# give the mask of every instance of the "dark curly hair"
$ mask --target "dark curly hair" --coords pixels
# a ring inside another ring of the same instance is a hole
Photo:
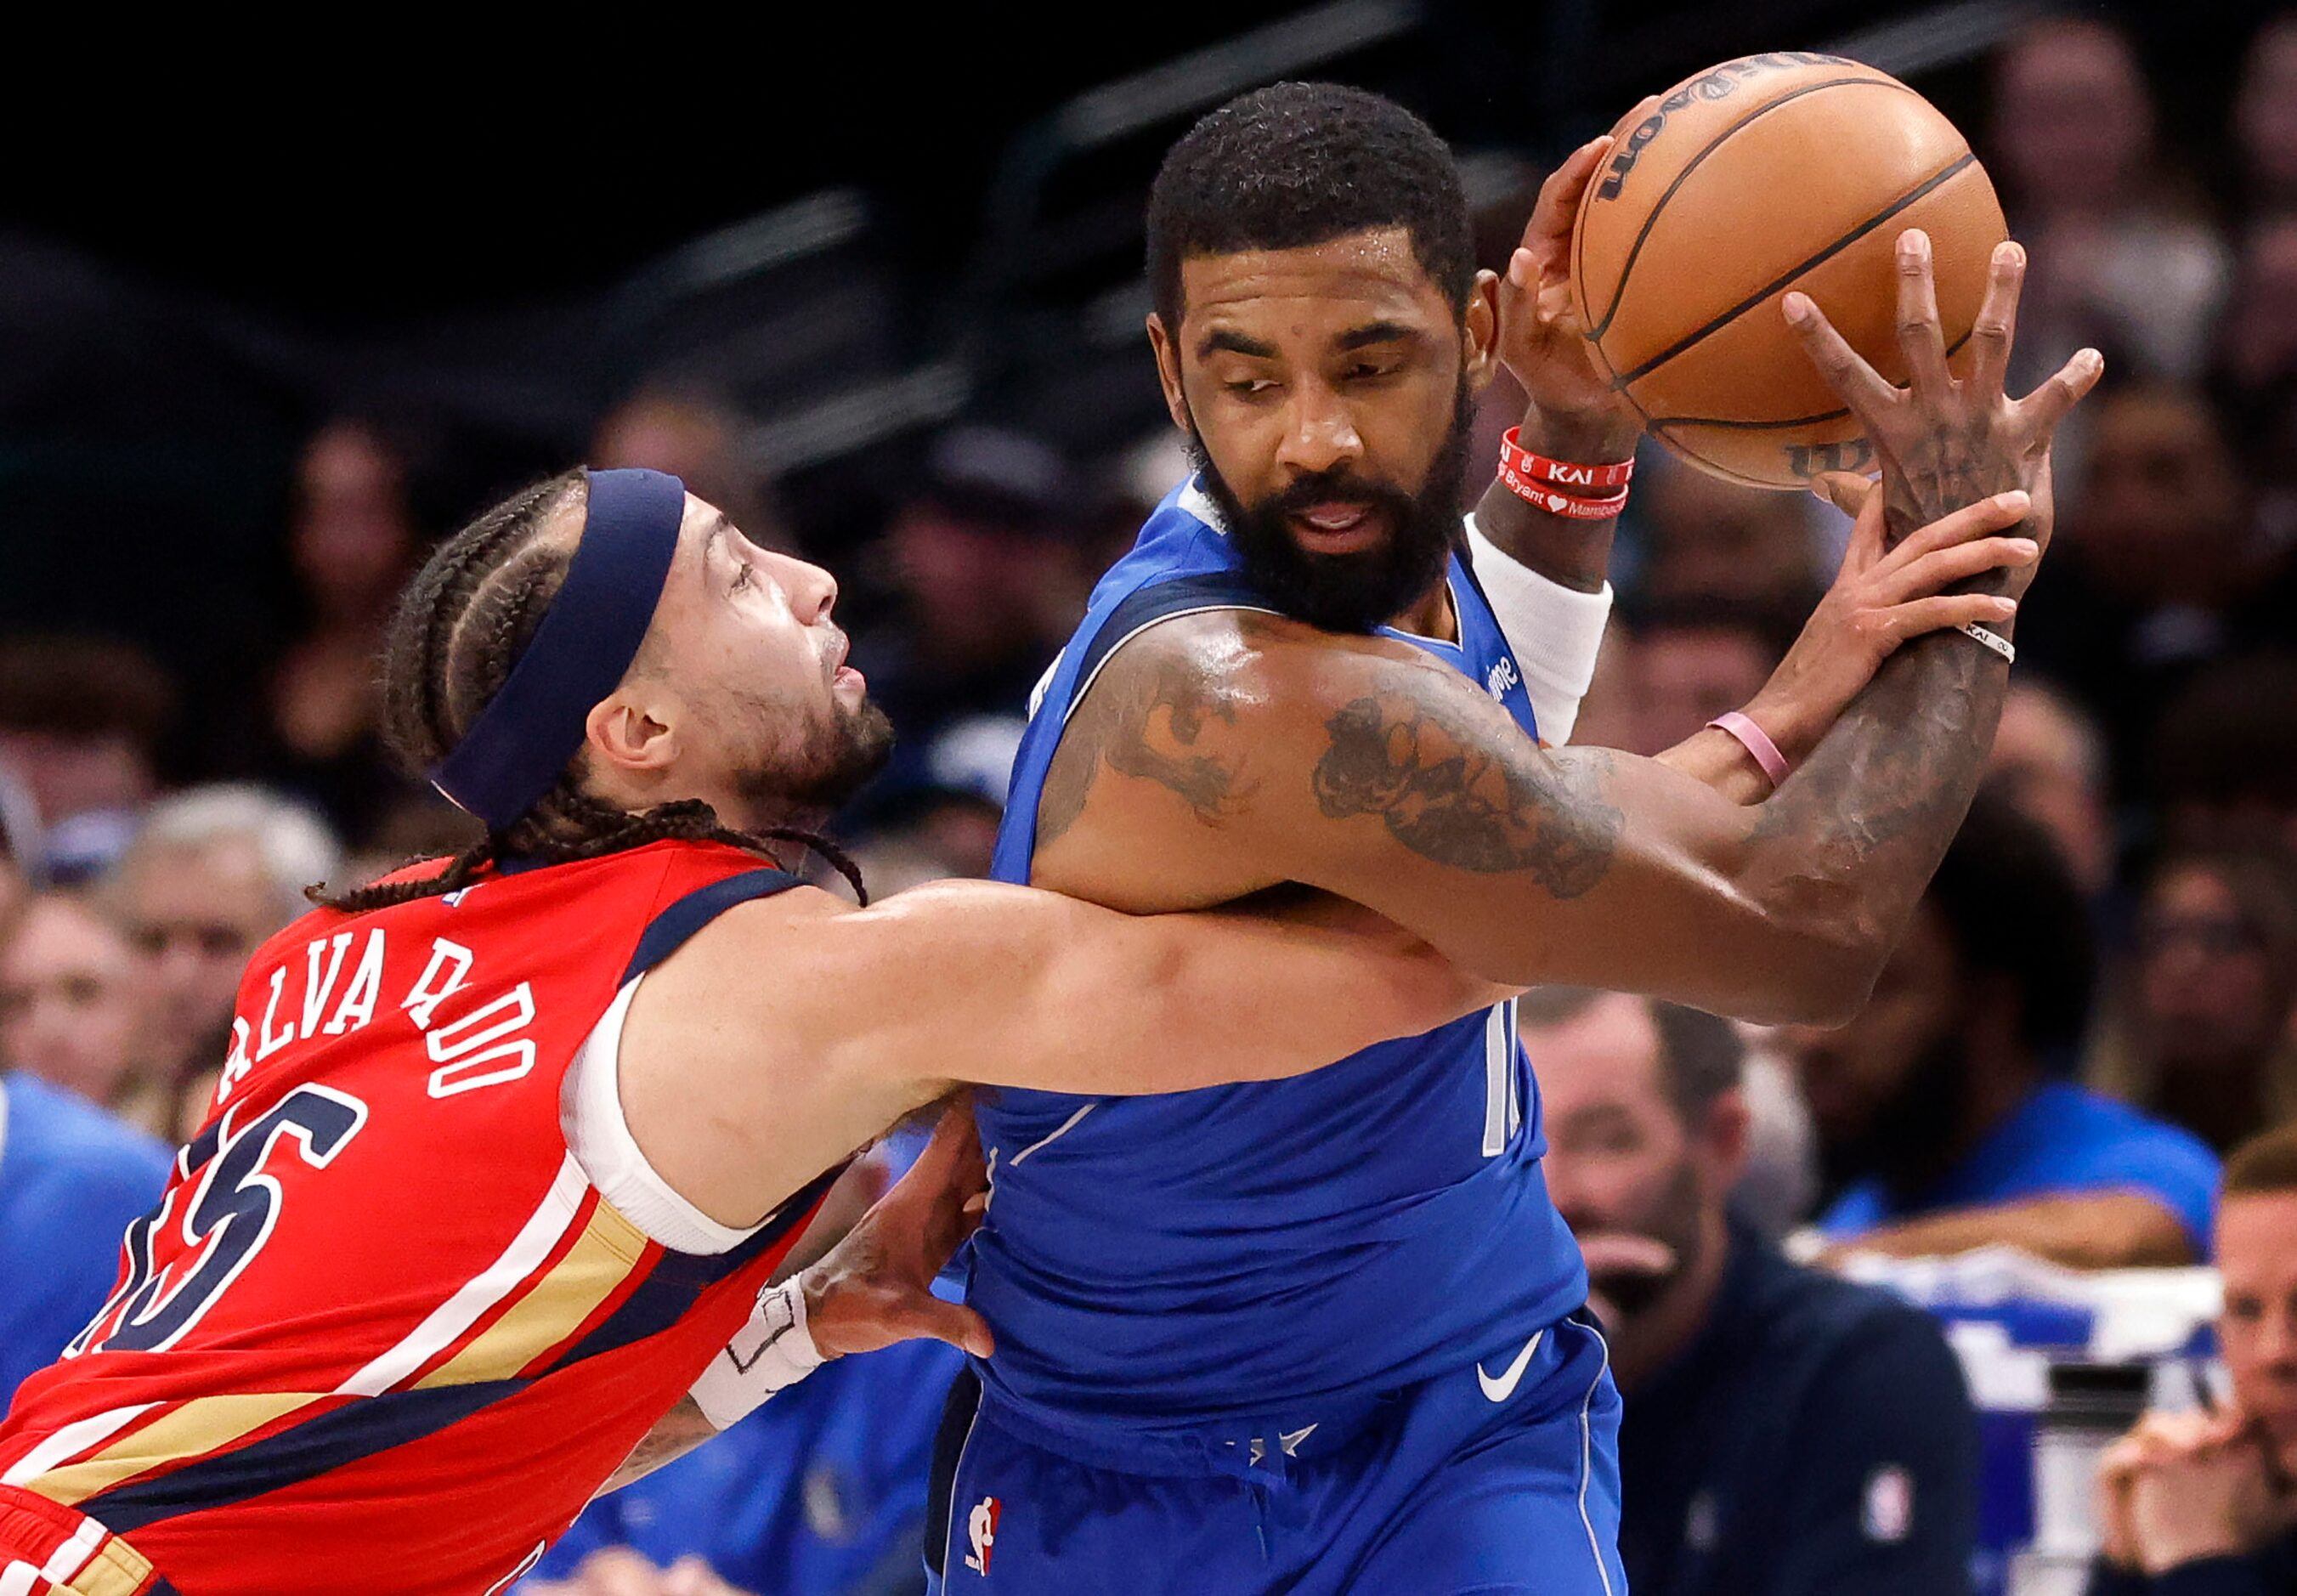
[[[1313,245],[1371,227],[1401,226],[1410,231],[1416,259],[1457,311],[1464,311],[1476,271],[1469,210],[1458,169],[1446,144],[1412,112],[1378,95],[1338,85],[1285,82],[1244,95],[1205,116],[1172,147],[1154,181],[1148,209],[1148,267],[1157,310],[1169,332],[1181,318],[1181,266],[1190,257]]]
[[[398,763],[419,780],[455,747],[501,687],[532,640],[564,580],[579,538],[566,533],[577,522],[561,514],[587,503],[587,479],[576,470],[530,487],[485,513],[434,552],[403,594],[389,630],[383,660],[383,735]],[[720,841],[772,859],[770,841],[794,841],[815,851],[847,878],[865,904],[868,900],[858,869],[836,846],[810,832],[781,827],[751,833],[724,827],[708,802],[683,799],[634,814],[602,802],[580,789],[584,759],[577,754],[551,789],[513,824],[456,856],[438,873],[333,893],[310,889],[315,902],[355,913],[458,890],[489,863],[515,856],[556,864],[596,857],[671,838]]]

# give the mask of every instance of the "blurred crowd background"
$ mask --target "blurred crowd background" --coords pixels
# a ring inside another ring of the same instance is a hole
[[[1784,46],[1850,54],[1907,78],[1971,132],[2033,261],[2017,342],[2027,383],[2085,341],[2106,352],[2107,380],[2058,448],[2058,539],[2018,626],[2020,657],[1994,761],[1990,860],[1932,1003],[1939,1045],[1982,1052],[1996,987],[2015,989],[2014,1069],[2090,1090],[2186,1133],[2205,1162],[2297,1110],[2297,15],[2253,11],[2202,28],[2163,7],[1766,5],[1636,12],[1564,0],[1504,30],[1472,4],[1341,0],[1305,10],[1183,10],[1140,34],[1025,30],[1001,75],[942,72],[921,37],[852,81],[825,59],[841,110],[777,93],[803,65],[783,60],[729,105],[716,65],[551,141],[585,111],[586,78],[547,70],[489,87],[461,154],[452,97],[391,108],[396,123],[338,170],[315,147],[306,188],[250,190],[219,145],[139,152],[146,193],[35,178],[0,214],[0,1065],[171,1142],[203,1116],[247,955],[302,908],[306,884],[351,879],[466,841],[463,818],[390,767],[377,743],[374,656],[395,594],[433,542],[507,489],[572,461],[673,470],[759,539],[806,553],[838,572],[855,655],[902,737],[895,766],[843,823],[877,891],[984,870],[1028,691],[1144,513],[1184,472],[1142,335],[1141,200],[1163,147],[1211,104],[1276,77],[1332,77],[1389,92],[1424,114],[1461,155],[1487,266],[1503,267],[1544,172],[1630,103],[1717,57]],[[1656,753],[1752,696],[1831,578],[1844,524],[1814,500],[1726,487],[1648,448],[1613,567],[1618,609],[1575,741]],[[589,1542],[706,1553],[746,1589],[895,1590],[913,1577],[918,1490],[939,1348],[771,1404],[778,1437],[706,1488],[742,1497],[712,1544],[652,1543],[679,1514],[637,1497]],[[1894,1169],[1917,1168],[1980,1107],[1887,1113],[1951,1076],[1791,1036],[1758,1044],[1763,1134],[1748,1199],[1783,1232]],[[2164,1244],[2041,1249],[2071,1264],[2196,1262],[2208,1251],[2206,1193]],[[37,1323],[0,1354],[0,1392],[56,1350]],[[1521,400],[1502,390],[1484,406],[1487,460]],[[1972,931],[2012,898],[2025,946]],[[0,1189],[29,1178],[12,1137]]]

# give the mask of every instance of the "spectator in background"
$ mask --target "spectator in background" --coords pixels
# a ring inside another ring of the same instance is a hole
[[[2105,1454],[2099,1478],[2098,1508],[2104,1546],[2088,1590],[2096,1596],[2281,1596],[2297,1587],[2297,1125],[2285,1125],[2243,1145],[2227,1158],[2217,1228],[2217,1259],[2225,1295],[2217,1332],[2232,1388],[2232,1401],[2220,1411],[2150,1414]]]
[[[34,897],[18,917],[0,952],[0,1067],[21,1070],[125,1117],[154,1134],[173,1131],[171,1104],[154,1067],[153,1020],[148,970],[123,930],[89,898],[53,891]]]
[[[1837,1197],[1818,1222],[1830,1239],[1900,1255],[1948,1254],[2002,1243],[2078,1268],[2180,1263],[2204,1256],[2217,1161],[2194,1136],[2062,1080],[2087,1031],[2094,970],[2088,914],[2074,879],[2043,831],[1995,794],[1981,793],[1861,1015],[1842,1028],[1785,1027],[1821,1138],[1822,1158]]]
[[[2234,110],[2233,130],[2241,155],[2251,218],[2297,210],[2297,13],[2285,12],[2263,24],[2250,45]]]
[[[2162,717],[2153,737],[2149,766],[2161,832],[2173,843],[2202,844],[2260,841],[2297,852],[2297,655],[2273,653],[2222,662],[2197,674]]]
[[[259,723],[235,728],[218,762],[310,799],[347,831],[358,832],[407,785],[386,757],[380,740],[377,660],[383,631],[403,586],[424,555],[428,540],[417,521],[409,478],[411,448],[372,423],[340,418],[325,424],[309,440],[299,461],[286,547],[302,612],[293,635],[268,667],[257,706]]]
[[[1626,656],[1634,729],[1627,751],[1651,756],[1694,735],[1717,715],[1742,708],[1764,686],[1800,631],[1804,614],[1758,601],[1685,596],[1631,605],[1620,619],[1629,637]],[[1575,740],[1588,740],[1575,730]]]
[[[2142,900],[2127,1046],[2104,1083],[2127,1099],[2195,1133],[2220,1152],[2254,1134],[2262,1126],[2297,1117],[2297,1058],[2292,1052],[2291,1022],[2297,1010],[2297,874],[2285,855],[2264,849],[2173,849],[2156,861]]]
[[[175,688],[157,664],[133,646],[89,636],[23,636],[0,643],[0,759],[24,790],[41,833],[41,860],[47,880],[62,884],[88,879],[107,868],[131,835],[139,811],[158,789],[159,746],[175,709]]]
[[[166,1147],[72,1094],[19,1071],[0,1074],[0,1410],[27,1376],[53,1362],[103,1304],[117,1279],[121,1242],[128,1224],[156,1204],[173,1162]]]
[[[1637,481],[1640,551],[1630,587],[1636,601],[1649,605],[1721,602],[1807,615],[1824,589],[1818,516],[1826,514],[1810,496],[1756,489],[1724,481],[1652,449],[1642,456],[1649,466]]]
[[[1978,1428],[1955,1359],[1935,1321],[1894,1296],[1791,1265],[1730,1205],[1750,1132],[1741,1037],[1728,1022],[1686,1008],[1618,994],[1547,990],[1522,1000],[1523,1040],[1540,1079],[1549,1147],[1543,1166],[1555,1202],[1583,1246],[1626,1409],[1621,1436],[1621,1555],[1636,1596],[1936,1596],[1967,1588],[1977,1510]]]
[[[1058,633],[1082,611],[1083,586],[1066,536],[1076,493],[1066,464],[1052,448],[1027,436],[984,427],[964,427],[944,434],[926,451],[921,484],[895,513],[884,537],[883,555],[899,586],[902,603],[898,618],[856,641],[853,662],[869,675],[872,696],[887,711],[908,750],[919,751],[950,721],[978,712],[1025,714],[1030,691],[1058,648]],[[910,757],[898,752],[883,782],[890,789],[918,778]]]
[[[721,509],[752,543],[781,553],[794,553],[796,547],[769,481],[743,457],[739,419],[700,395],[656,388],[643,389],[611,409],[598,424],[587,460],[593,469],[648,468],[680,477],[694,495]]]
[[[2112,817],[2106,752],[2103,734],[2095,718],[2074,700],[2040,679],[2026,676],[2013,679],[2003,708],[1988,765],[1988,782],[2014,807],[2049,834],[2086,897],[2095,904],[2112,884],[2118,851]]]
[[[2266,554],[2297,544],[2297,209],[2293,207],[2253,224],[2243,246],[2232,298],[2220,325],[2213,380],[2221,412],[2228,420],[2230,435],[2255,481],[2253,535]],[[2294,40],[2297,29],[2285,29]]]
[[[193,789],[154,804],[105,887],[109,902],[147,960],[158,1012],[155,1039],[161,1074],[180,1106],[166,1133],[185,1140],[203,1121],[228,1041],[238,987],[251,956],[263,942],[310,908],[303,888],[336,879],[342,864],[341,847],[323,821],[306,806],[252,786],[219,785]]]
[[[2129,39],[2109,22],[2061,16],[2038,22],[2019,35],[1996,59],[1989,169],[2001,184],[2013,233],[2028,246],[2030,262],[2019,317],[2029,350],[2091,344],[2104,351],[2109,369],[2179,380],[2198,374],[2227,272],[2226,251],[2197,204],[2163,171],[2155,148],[2155,106]],[[2012,388],[2021,391],[2049,374],[2013,369]]]
[[[2121,776],[2169,696],[2195,666],[2277,633],[2287,619],[2269,588],[2276,560],[2252,538],[2245,485],[2223,428],[2199,394],[2176,388],[2136,386],[2104,396],[2094,419],[2090,459],[2062,514],[2064,564],[2034,589],[2020,615],[2021,656],[2110,715],[2106,728]]]

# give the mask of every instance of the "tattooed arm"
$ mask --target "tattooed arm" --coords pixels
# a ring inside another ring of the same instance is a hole
[[[1287,879],[1322,887],[1395,918],[1471,971],[1513,985],[1563,982],[1642,991],[1751,1019],[1840,1018],[1860,1004],[1967,806],[1989,745],[2006,670],[1997,656],[1967,638],[1942,634],[1904,647],[1767,803],[1744,808],[1662,763],[1589,750],[1538,751],[1474,684],[1410,646],[1374,638],[1340,641],[1287,621],[1231,614],[1170,621],[1127,646],[1077,712],[1042,806],[1038,881],[1137,907],[1214,901]],[[1978,362],[1968,385],[1945,378],[1925,253],[1906,254],[1901,309],[1916,386],[1902,395],[1858,362],[1805,303],[1796,305],[1815,357],[1875,436],[1892,503],[1934,523],[1952,510],[1980,531],[2023,519],[2044,539],[2049,431],[2095,376],[2095,360],[2081,357],[2033,398],[2013,405],[1999,392],[2021,256],[2002,254],[1973,339]],[[1999,580],[2021,591],[2026,570]]]

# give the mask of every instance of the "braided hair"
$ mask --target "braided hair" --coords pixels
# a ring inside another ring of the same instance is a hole
[[[383,736],[399,764],[421,778],[461,741],[529,646],[566,577],[576,539],[561,534],[562,513],[586,501],[587,480],[577,470],[539,482],[487,512],[435,551],[404,593],[390,626],[383,655]],[[680,799],[633,814],[581,791],[582,758],[577,754],[550,789],[516,820],[451,859],[443,870],[423,878],[376,883],[338,893],[310,888],[312,901],[345,912],[362,912],[460,890],[489,865],[514,856],[557,864],[594,858],[671,838],[722,842],[777,861],[770,843],[796,842],[826,860],[869,902],[860,870],[842,850],[816,834],[790,827],[743,832],[722,826],[709,802]]]

